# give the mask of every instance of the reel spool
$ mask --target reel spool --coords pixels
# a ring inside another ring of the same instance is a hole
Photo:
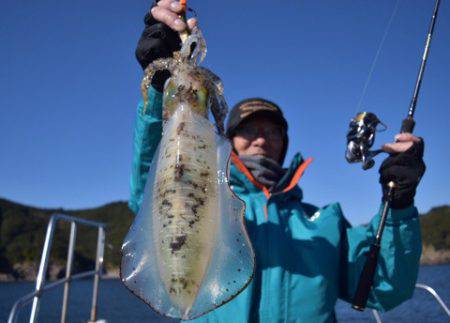
[[[345,156],[349,163],[353,163],[362,162],[362,169],[367,170],[374,166],[375,162],[372,158],[382,152],[382,150],[376,150],[372,151],[369,149],[373,146],[375,139],[375,135],[377,131],[383,131],[387,128],[385,124],[380,121],[374,113],[368,112],[360,112],[351,121],[349,125],[349,130],[347,134],[347,148]],[[380,123],[384,127],[381,129],[376,129]]]

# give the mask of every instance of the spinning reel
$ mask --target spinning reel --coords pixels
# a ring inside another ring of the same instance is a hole
[[[351,119],[347,136],[347,148],[345,156],[349,163],[353,163],[362,162],[362,169],[367,170],[374,166],[375,162],[373,158],[383,151],[379,149],[371,151],[370,149],[374,144],[376,132],[384,131],[387,128],[385,124],[380,121],[374,113],[368,112],[359,112],[355,118]],[[376,129],[380,125],[384,127],[380,129]]]

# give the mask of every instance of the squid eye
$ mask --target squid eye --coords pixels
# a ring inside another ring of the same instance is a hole
[[[201,88],[196,91],[197,98],[197,102],[199,106],[206,106],[207,102],[208,94],[208,92],[206,88]]]
[[[167,83],[165,87],[165,91],[164,96],[167,97],[174,97],[176,92],[176,86],[174,81],[170,79]]]
[[[171,80],[169,80],[166,84],[164,91],[164,94],[163,99],[165,104],[169,104],[176,98],[177,88],[175,82],[174,82]]]

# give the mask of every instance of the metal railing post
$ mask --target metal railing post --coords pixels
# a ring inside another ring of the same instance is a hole
[[[47,229],[44,246],[42,254],[38,273],[36,281],[36,291],[37,293],[33,300],[32,308],[29,323],[35,323],[39,309],[40,296],[41,290],[45,282],[46,274],[48,265],[48,261],[51,249],[56,221],[54,217],[52,217],[49,222]]]
[[[68,305],[68,302],[70,290],[71,279],[73,264],[74,253],[76,238],[77,227],[75,222],[71,222],[70,234],[68,250],[67,256],[66,273],[65,278],[66,276],[67,280],[64,285],[64,289],[62,309],[61,318],[61,323],[65,323],[66,321]]]
[[[372,309],[372,312],[376,322],[378,323],[382,323],[381,317],[378,311],[374,309]]]
[[[99,227],[98,235],[97,248],[96,262],[95,269],[95,273],[93,291],[92,304],[91,311],[90,322],[95,322],[97,315],[97,308],[98,290],[99,280],[102,274],[103,266],[104,250],[105,240],[104,227]]]
[[[18,315],[19,312],[22,306],[22,301],[20,300],[16,302],[13,307],[8,318],[8,319],[7,323],[17,323]]]
[[[437,293],[434,289],[427,285],[418,283],[416,284],[416,288],[420,288],[425,290],[429,292],[436,300],[439,304],[443,310],[444,310],[448,317],[450,317],[450,311],[449,309],[444,302]]]
[[[47,228],[45,241],[38,273],[36,280],[36,290],[24,296],[15,302],[10,312],[8,319],[8,323],[16,323],[18,318],[19,312],[24,306],[32,302],[33,304],[29,322],[34,323],[36,321],[39,310],[39,304],[41,295],[46,291],[53,289],[60,285],[65,284],[64,297],[61,321],[65,323],[68,306],[68,301],[70,290],[70,282],[76,280],[94,276],[96,279],[94,283],[93,308],[90,315],[96,318],[96,313],[98,289],[98,282],[101,276],[103,264],[105,233],[103,223],[61,214],[53,214],[50,219]],[[45,284],[46,275],[56,224],[59,220],[71,223],[71,233],[69,242],[66,273],[65,277],[49,284]],[[96,269],[72,275],[73,261],[76,237],[76,229],[78,224],[88,226],[95,227],[99,229],[97,245]]]
[[[418,289],[422,289],[430,293],[435,299],[441,307],[444,310],[448,317],[450,317],[450,311],[449,309],[441,298],[434,289],[429,286],[424,284],[416,283],[415,287]],[[374,309],[372,312],[377,323],[381,323],[381,317],[378,311]]]

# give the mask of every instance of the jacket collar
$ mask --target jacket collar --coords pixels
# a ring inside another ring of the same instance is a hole
[[[244,191],[252,192],[263,191],[266,197],[268,198],[272,195],[270,191],[260,183],[259,184],[233,150],[231,157],[232,161],[230,171],[230,185],[234,186],[234,190],[237,192]],[[276,186],[274,191],[284,193],[296,188],[300,190],[297,185],[305,170],[312,161],[312,158],[309,158],[305,161],[299,152],[294,157],[289,166],[285,175],[284,175]]]

